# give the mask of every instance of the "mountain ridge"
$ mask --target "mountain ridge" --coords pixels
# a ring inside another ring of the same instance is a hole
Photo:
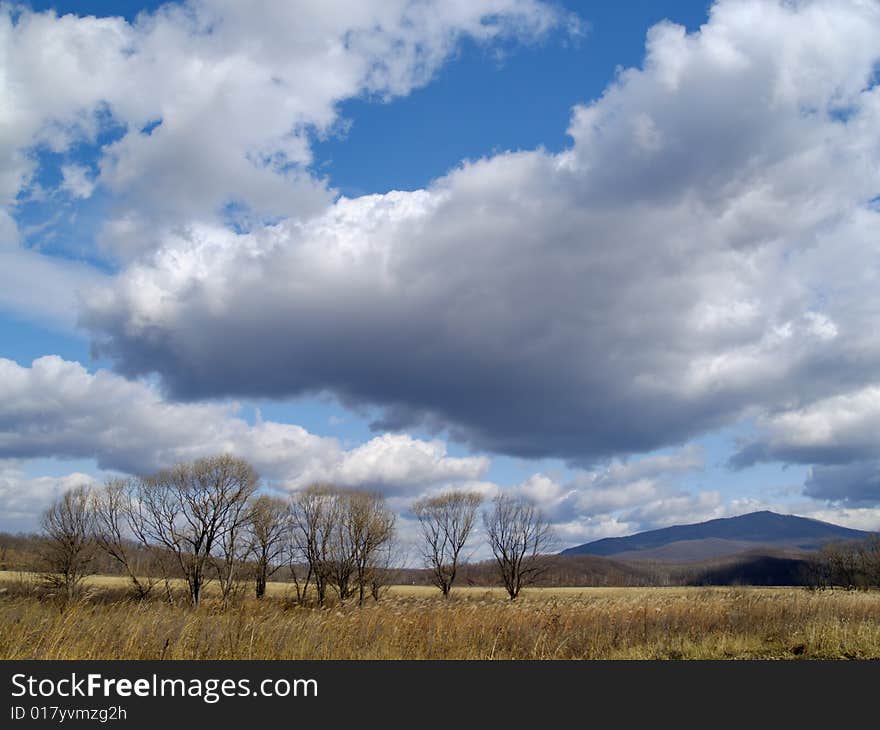
[[[797,551],[815,551],[828,542],[866,540],[874,533],[844,527],[815,519],[763,510],[742,515],[656,529],[621,537],[605,538],[562,550],[561,555],[594,555],[606,557],[618,557],[628,560],[656,560],[660,561],[695,560],[714,558],[760,548],[767,548]]]

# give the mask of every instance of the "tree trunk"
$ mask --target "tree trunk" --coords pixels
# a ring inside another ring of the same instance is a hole
[[[256,598],[260,599],[264,597],[266,590],[267,583],[266,566],[259,565],[256,580]]]

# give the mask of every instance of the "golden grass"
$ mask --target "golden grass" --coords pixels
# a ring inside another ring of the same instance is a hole
[[[110,588],[124,587],[124,580],[93,577],[86,598],[62,612],[52,601],[12,589],[18,574],[0,576],[11,587],[0,595],[0,659],[655,659],[778,658],[880,658],[880,594],[860,592],[811,592],[801,589],[734,588],[594,588],[532,589],[512,603],[497,589],[461,588],[445,602],[433,588],[397,586],[380,603],[319,609],[294,606],[283,600],[286,585],[274,584],[266,601],[248,598],[225,610],[210,596],[198,610],[157,601],[135,602],[114,598]]]

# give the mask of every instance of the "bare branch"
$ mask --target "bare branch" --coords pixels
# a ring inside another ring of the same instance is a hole
[[[482,496],[476,493],[457,491],[450,491],[437,496],[420,500],[413,505],[412,510],[419,521],[424,539],[423,554],[425,565],[432,570],[432,581],[441,591],[444,597],[448,597],[457,573],[461,553],[472,531],[476,519],[477,511],[482,501]]]
[[[551,547],[553,540],[551,525],[531,502],[500,494],[493,502],[492,510],[484,515],[484,523],[491,548],[503,583],[511,599],[515,600],[523,587],[533,583],[547,568],[547,562],[544,555]]]

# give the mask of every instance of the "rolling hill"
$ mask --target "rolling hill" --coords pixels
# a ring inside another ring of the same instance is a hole
[[[716,519],[700,523],[676,526],[648,531],[625,537],[607,538],[563,550],[561,555],[593,555],[625,560],[647,560],[663,562],[704,561],[762,549],[797,553],[816,550],[827,542],[864,540],[872,535],[868,532],[847,528],[817,520],[765,511],[761,511],[735,517]]]

